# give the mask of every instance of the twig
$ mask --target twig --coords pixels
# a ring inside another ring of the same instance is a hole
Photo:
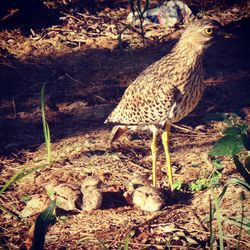
[[[75,13],[85,18],[90,18],[97,19],[101,20],[102,18],[103,17],[98,17],[93,15],[89,16],[85,14],[77,12]],[[105,16],[106,19],[108,16]]]
[[[85,24],[85,21],[82,20],[72,15],[71,15],[64,13],[65,16],[69,18],[71,18],[77,21]]]
[[[79,80],[76,79],[72,77],[67,73],[65,73],[65,77],[66,76],[73,81],[82,85],[84,85],[84,83]]]
[[[195,132],[192,128],[188,127],[184,127],[182,124],[182,126],[174,124],[170,125],[176,128],[190,133],[190,132],[195,133]]]

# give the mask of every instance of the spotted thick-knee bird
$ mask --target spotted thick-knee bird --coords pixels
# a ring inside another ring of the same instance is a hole
[[[224,33],[219,22],[212,20],[196,20],[188,25],[182,34],[178,42],[169,54],[166,55],[154,63],[144,70],[126,90],[120,102],[105,121],[105,123],[114,123],[115,127],[113,128],[111,141],[115,140],[121,133],[127,129],[151,129],[153,136],[151,146],[152,155],[153,181],[153,186],[156,186],[157,177],[156,174],[156,162],[157,148],[156,139],[158,134],[162,133],[162,141],[166,157],[166,165],[169,183],[171,190],[173,189],[172,171],[169,150],[169,133],[171,125],[179,121],[190,113],[195,108],[202,96],[205,87],[203,77],[202,61],[204,53],[208,46],[212,44],[216,37]]]

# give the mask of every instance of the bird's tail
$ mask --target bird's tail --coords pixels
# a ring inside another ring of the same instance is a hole
[[[128,129],[127,126],[123,125],[118,125],[114,127],[113,127],[110,138],[110,145],[112,145],[112,143],[116,140]]]

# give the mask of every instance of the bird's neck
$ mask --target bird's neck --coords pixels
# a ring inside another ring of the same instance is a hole
[[[205,48],[200,46],[195,46],[194,44],[188,43],[184,41],[179,41],[178,43],[172,51],[172,52],[165,57],[165,60],[163,59],[168,66],[167,68],[169,69],[168,74],[171,78],[173,82],[176,87],[181,90],[186,88],[185,86],[190,84],[190,80],[195,84],[202,84],[203,80],[202,60]],[[197,81],[192,81],[194,76],[197,77]]]
[[[170,56],[175,58],[179,58],[178,59],[177,61],[181,64],[179,66],[184,70],[189,70],[195,67],[201,66],[202,64],[202,60],[204,52],[206,48],[206,46],[198,44],[196,44],[192,41],[191,40],[185,41],[185,39],[180,39],[180,40],[173,50]]]

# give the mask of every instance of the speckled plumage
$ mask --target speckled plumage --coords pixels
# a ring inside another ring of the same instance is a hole
[[[101,207],[103,198],[102,194],[100,190],[100,187],[102,184],[101,180],[94,176],[89,176],[85,178],[81,186],[81,190],[83,197],[83,202],[81,208],[83,210],[88,211],[98,209]]]
[[[153,180],[155,185],[156,172],[155,167],[155,161],[157,148],[156,143],[156,139],[159,129],[165,129],[162,138],[167,160],[167,165],[171,164],[168,149],[168,136],[171,123],[177,122],[189,114],[195,108],[202,96],[205,86],[203,80],[202,60],[205,49],[209,46],[217,35],[220,28],[220,24],[213,20],[198,20],[190,24],[183,32],[178,42],[171,52],[144,70],[126,90],[120,102],[109,116],[105,122],[110,122],[116,124],[112,132],[111,142],[117,138],[125,129],[149,128],[153,133],[153,139],[151,147],[153,158]],[[169,173],[170,179],[172,179],[172,173]],[[170,185],[172,189],[172,180],[170,180]],[[170,170],[168,165],[168,172]]]
[[[152,124],[158,126],[163,126],[167,123],[173,123],[178,121],[187,115],[194,109],[201,97],[204,89],[202,66],[202,58],[204,50],[208,44],[207,42],[195,37],[196,33],[200,34],[200,29],[206,26],[219,27],[218,23],[214,21],[197,21],[186,28],[177,44],[172,52],[150,66],[138,76],[136,80],[127,88],[120,102],[107,119],[106,122],[110,122],[127,125],[143,125]],[[209,42],[211,41],[209,36]]]
[[[165,204],[164,196],[161,190],[150,186],[150,184],[145,175],[135,174],[129,179],[127,186],[127,190],[124,194],[125,199],[132,205],[134,205],[142,210],[150,212],[155,212],[160,210]]]

